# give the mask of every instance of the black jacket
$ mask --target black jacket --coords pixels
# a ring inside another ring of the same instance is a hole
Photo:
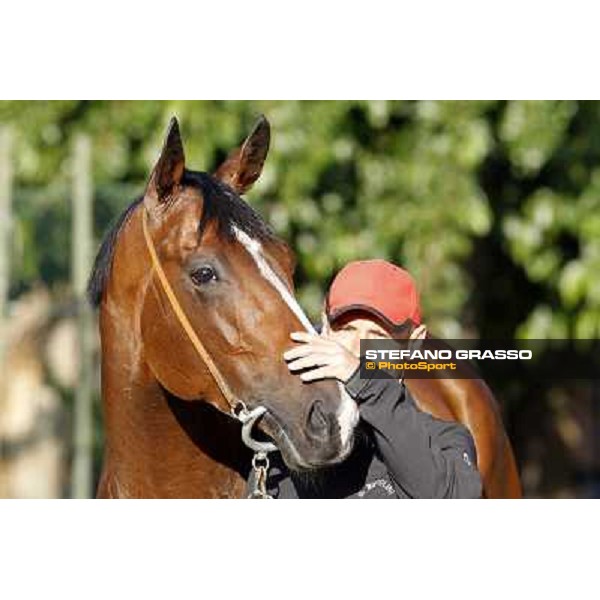
[[[419,410],[405,385],[393,379],[361,379],[359,368],[345,384],[345,388],[358,404],[361,419],[357,428],[354,448],[350,456],[341,464],[317,471],[289,472],[278,454],[270,455],[271,465],[267,482],[267,490],[274,498],[480,498],[482,491],[481,479],[476,466],[476,454],[473,440],[467,428],[458,423],[439,420]]]

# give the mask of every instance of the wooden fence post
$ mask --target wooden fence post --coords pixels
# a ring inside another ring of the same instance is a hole
[[[7,348],[6,330],[7,324],[8,300],[10,280],[10,261],[12,218],[12,132],[9,126],[2,126],[0,130],[0,385],[5,379],[5,359]],[[7,497],[7,485],[4,461],[3,427],[0,422],[0,497]],[[2,408],[2,398],[0,398],[0,412]],[[4,393],[1,384],[0,393]]]
[[[0,379],[2,375],[6,341],[5,335],[10,279],[10,255],[12,220],[12,132],[8,126],[3,126],[0,130]]]
[[[74,415],[74,449],[71,476],[72,498],[90,498],[93,493],[93,355],[93,314],[86,297],[86,287],[92,260],[93,238],[93,203],[91,152],[91,141],[87,135],[81,134],[73,139],[72,157],[72,284],[77,303],[79,374],[75,392]]]

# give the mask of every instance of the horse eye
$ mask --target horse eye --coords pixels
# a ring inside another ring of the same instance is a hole
[[[215,271],[212,267],[208,266],[203,266],[193,271],[190,275],[193,281],[197,285],[201,285],[209,283],[211,281],[217,281],[217,276]]]

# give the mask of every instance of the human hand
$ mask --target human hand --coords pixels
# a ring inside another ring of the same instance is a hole
[[[326,334],[320,336],[305,332],[295,332],[289,337],[293,340],[302,344],[282,354],[288,365],[289,370],[293,373],[305,369],[310,369],[300,374],[300,378],[306,382],[327,378],[335,378],[344,384],[359,366],[360,360],[339,343],[335,341]]]

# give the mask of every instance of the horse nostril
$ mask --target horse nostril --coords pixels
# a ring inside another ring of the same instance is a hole
[[[323,410],[322,403],[317,399],[312,405],[309,411],[307,424],[309,433],[314,437],[323,439],[327,437],[329,433],[329,422]]]

